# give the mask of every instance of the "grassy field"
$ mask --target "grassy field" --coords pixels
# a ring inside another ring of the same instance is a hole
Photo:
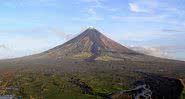
[[[101,93],[108,93],[112,92],[116,90],[121,90],[128,89],[128,87],[123,85],[121,79],[113,78],[112,79],[111,75],[96,75],[92,76],[92,75],[68,74],[61,75],[55,74],[47,75],[40,73],[31,73],[27,74],[21,74],[11,77],[11,79],[6,79],[7,76],[8,78],[8,73],[5,77],[4,75],[5,78],[0,78],[2,79],[1,86],[3,86],[9,88],[13,88],[5,91],[0,89],[1,95],[6,94],[12,94],[16,96],[21,96],[25,99],[59,99],[63,98],[72,99],[98,99],[101,97],[96,97],[91,95],[83,94],[83,93],[79,87],[69,82],[71,77],[76,78],[77,78],[91,86],[93,88],[94,92]],[[117,83],[120,82],[119,84]]]

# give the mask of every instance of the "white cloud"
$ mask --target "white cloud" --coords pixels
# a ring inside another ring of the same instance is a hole
[[[1,49],[6,49],[7,47],[3,44],[1,45],[0,46]]]
[[[100,13],[99,15],[98,10],[102,9],[106,9],[108,7],[104,6],[102,2],[106,1],[104,0],[81,0],[81,1],[89,4],[89,6],[85,9],[86,11],[85,10],[86,14],[86,17],[84,18],[82,18],[88,21],[100,21],[104,19],[101,15],[100,17]],[[108,10],[110,10],[109,8]],[[112,8],[111,10],[113,10]]]
[[[94,8],[89,8],[87,11],[88,16],[87,14],[87,20],[91,21],[89,20],[98,21],[104,20],[102,19],[104,18],[100,16]]]
[[[129,10],[136,13],[144,12],[144,14],[137,14],[133,15],[128,14],[128,16],[116,16],[119,17],[123,17],[118,19],[120,19],[123,20],[130,19],[132,22],[132,18],[134,21],[138,21],[138,20],[142,22],[143,21],[154,22],[158,22],[163,23],[167,25],[170,25],[175,27],[183,27],[182,23],[182,19],[185,14],[185,10],[182,7],[172,3],[173,2],[167,2],[160,0],[134,0],[128,4]],[[176,17],[178,18],[174,18],[174,16]],[[126,17],[131,17],[129,18]],[[180,25],[181,23],[181,26]]]
[[[147,12],[147,10],[143,9],[142,9],[135,3],[129,3],[129,7],[130,11],[135,12]]]
[[[13,52],[13,50],[11,48],[4,44],[3,44],[1,45],[0,46],[0,59],[9,58],[15,57],[17,53],[15,52]]]
[[[91,8],[97,8],[95,9],[99,8],[107,11],[115,12],[118,11],[118,8],[111,7],[107,5],[106,5],[103,3],[107,0],[81,0],[84,2],[91,4]]]
[[[6,30],[0,30],[1,35],[3,38],[5,34],[6,35],[16,33],[31,33],[31,35],[17,35],[4,38],[5,39],[0,42],[2,43],[0,46],[0,59],[9,58],[21,57],[22,56],[29,55],[45,51],[46,50],[54,47],[61,44],[66,40],[70,39],[73,36],[64,32],[62,32],[62,30],[58,28],[46,27],[38,27],[36,28],[28,29],[24,29]],[[37,34],[38,33],[42,33],[44,34],[34,35],[33,33]],[[61,38],[65,38],[65,40],[63,39]]]
[[[22,36],[18,36],[16,37],[10,38],[6,40],[5,44],[3,46],[5,45],[6,46],[6,50],[5,48],[0,48],[0,59],[7,58],[12,58],[19,57],[23,56],[30,55],[42,52],[49,49],[54,47],[58,45],[63,43],[62,39],[61,41],[56,38],[51,38],[47,37],[49,38],[43,37],[35,38]]]
[[[173,59],[176,57],[174,57],[168,52],[164,50],[157,47],[150,47],[136,46],[129,46],[129,48],[140,53],[142,53],[148,55],[159,57],[164,58]]]
[[[0,33],[12,34],[10,33],[52,33],[57,35],[58,36],[59,36],[64,39],[70,39],[71,38],[71,34],[63,32],[64,31],[60,28],[56,27],[46,27],[42,26],[44,27],[36,27],[29,29],[2,29],[1,28]]]
[[[48,32],[54,33],[58,35],[66,40],[68,40],[72,38],[73,36],[73,34],[69,34],[64,32],[59,28],[50,28],[49,27]]]
[[[185,50],[185,45],[165,45],[152,47],[150,46],[142,46],[132,45],[130,46],[126,46],[129,48],[140,53],[143,53],[144,54],[158,57],[171,59],[182,60],[184,61],[185,59],[184,54],[185,56],[185,52],[184,48]]]

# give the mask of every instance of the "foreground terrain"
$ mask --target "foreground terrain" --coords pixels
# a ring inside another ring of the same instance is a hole
[[[84,94],[80,87],[73,84],[69,82],[71,78],[80,79],[80,81],[85,82],[89,86],[97,93],[111,93],[117,91],[127,90],[133,88],[133,83],[141,79],[145,76],[145,73],[150,73],[160,75],[167,77],[171,77],[179,79],[185,80],[185,75],[184,62],[174,63],[167,62],[161,63],[153,62],[155,63],[149,62],[137,62],[126,60],[128,61],[99,61],[89,62],[78,60],[68,60],[60,61],[54,64],[54,63],[48,61],[47,65],[41,64],[39,60],[33,64],[23,61],[24,62],[19,61],[16,65],[19,67],[12,66],[16,64],[7,63],[4,63],[5,65],[8,64],[5,68],[1,67],[1,94],[12,94],[16,96],[21,96],[25,99],[30,99],[30,97],[37,99],[60,99],[61,97],[65,97],[69,99],[88,99],[103,98],[87,94]]]

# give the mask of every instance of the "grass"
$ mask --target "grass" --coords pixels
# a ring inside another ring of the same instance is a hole
[[[8,90],[4,93],[7,94],[12,94],[16,96],[21,96],[25,99],[35,98],[36,99],[59,99],[63,98],[74,99],[102,99],[99,97],[93,96],[91,95],[83,94],[81,90],[78,86],[71,84],[69,81],[71,77],[77,77],[89,85],[93,88],[95,92],[107,93],[112,91],[113,90],[117,89],[116,87],[114,88],[115,87],[112,88],[111,86],[113,82],[108,83],[106,80],[110,79],[108,78],[107,78],[103,80],[97,78],[97,76],[83,75],[76,74],[72,75],[66,74],[68,75],[61,75],[53,74],[48,76],[41,73],[33,74],[32,74],[28,73],[30,74],[26,74],[19,76],[15,76],[9,83],[9,87],[16,87],[20,88],[17,90],[11,91],[13,90]]]
[[[113,58],[109,56],[103,56],[96,58],[96,60],[100,60],[107,61],[113,60]]]
[[[75,58],[79,59],[77,58],[84,59],[85,59],[93,55],[91,53],[83,52],[82,53],[75,55],[74,58]]]

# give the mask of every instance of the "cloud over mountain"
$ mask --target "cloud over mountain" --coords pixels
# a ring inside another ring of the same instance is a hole
[[[174,58],[171,54],[166,51],[165,50],[165,49],[157,47],[150,47],[136,46],[130,46],[129,48],[135,51],[148,55],[159,57],[165,58],[174,59]]]

